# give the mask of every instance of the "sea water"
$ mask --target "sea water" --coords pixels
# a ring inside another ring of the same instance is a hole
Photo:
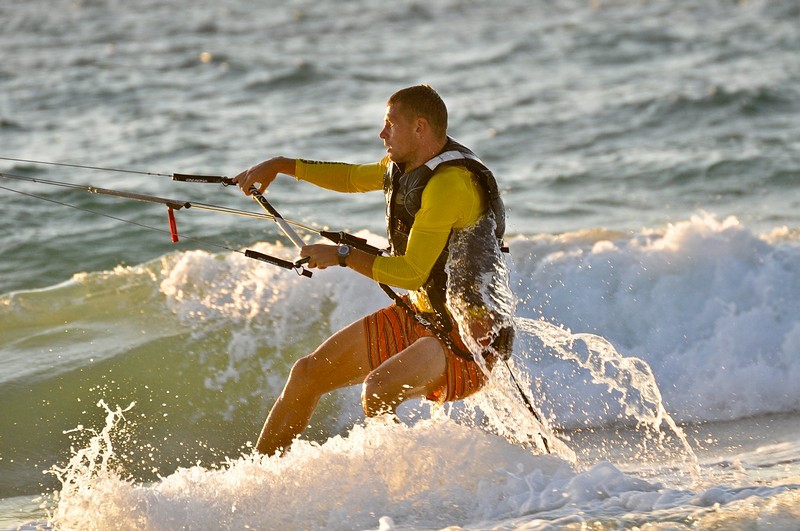
[[[337,329],[389,302],[372,282],[340,267],[316,272],[312,279],[243,257],[247,248],[293,260],[296,251],[270,222],[191,209],[176,211],[180,243],[169,242],[166,208],[0,178],[0,528],[127,529],[375,529],[464,528],[474,529],[619,528],[797,528],[800,520],[800,236],[800,89],[800,7],[793,1],[671,3],[658,1],[444,2],[122,2],[111,0],[9,1],[0,5],[0,157],[169,173],[233,174],[272,155],[371,163],[385,154],[379,137],[386,98],[398,88],[421,82],[433,84],[450,108],[450,134],[473,149],[497,174],[508,211],[507,260],[516,307],[517,342],[508,368],[497,366],[491,388],[464,402],[440,407],[418,400],[400,407],[401,425],[362,418],[358,386],[325,396],[302,439],[280,460],[254,456],[253,443],[292,363]],[[269,196],[284,216],[315,227],[354,231],[379,246],[385,244],[381,194],[340,196],[280,177]],[[0,172],[257,210],[237,189],[173,182],[169,178],[0,160]],[[537,425],[512,386],[510,370],[543,420]],[[538,430],[553,442],[553,454],[542,451]]]

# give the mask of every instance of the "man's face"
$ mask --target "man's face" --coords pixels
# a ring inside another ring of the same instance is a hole
[[[417,130],[415,121],[411,120],[406,114],[401,112],[397,105],[391,104],[387,106],[384,124],[384,126],[379,136],[383,140],[390,158],[394,163],[403,163],[411,161],[418,148],[418,139],[416,133]]]

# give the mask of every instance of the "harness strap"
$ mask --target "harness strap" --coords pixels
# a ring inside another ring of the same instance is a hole
[[[474,360],[472,353],[459,347],[451,337],[447,331],[433,323],[411,308],[406,301],[386,284],[378,283],[382,289],[397,305],[411,316],[424,327],[429,330],[451,350],[457,355],[466,360]]]

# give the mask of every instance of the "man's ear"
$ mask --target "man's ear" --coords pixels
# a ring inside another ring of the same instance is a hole
[[[417,117],[415,124],[415,133],[419,136],[423,135],[427,131],[428,131],[430,127],[428,121],[423,117]]]

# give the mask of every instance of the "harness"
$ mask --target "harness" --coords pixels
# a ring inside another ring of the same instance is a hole
[[[487,215],[494,219],[496,241],[500,249],[508,251],[503,242],[505,227],[505,210],[494,175],[471,150],[448,137],[448,141],[441,152],[421,166],[407,173],[401,164],[391,163],[384,176],[387,222],[390,250],[393,255],[402,255],[406,252],[410,231],[421,205],[423,192],[432,177],[439,168],[450,166],[464,167],[474,175],[487,200]],[[420,289],[428,298],[434,311],[434,320],[437,327],[447,334],[453,329],[452,318],[446,305],[448,276],[446,267],[449,256],[450,237],[434,265],[429,276]],[[502,348],[502,352],[510,352],[510,345],[514,331],[502,329],[491,345]],[[405,310],[413,312],[406,304]]]

